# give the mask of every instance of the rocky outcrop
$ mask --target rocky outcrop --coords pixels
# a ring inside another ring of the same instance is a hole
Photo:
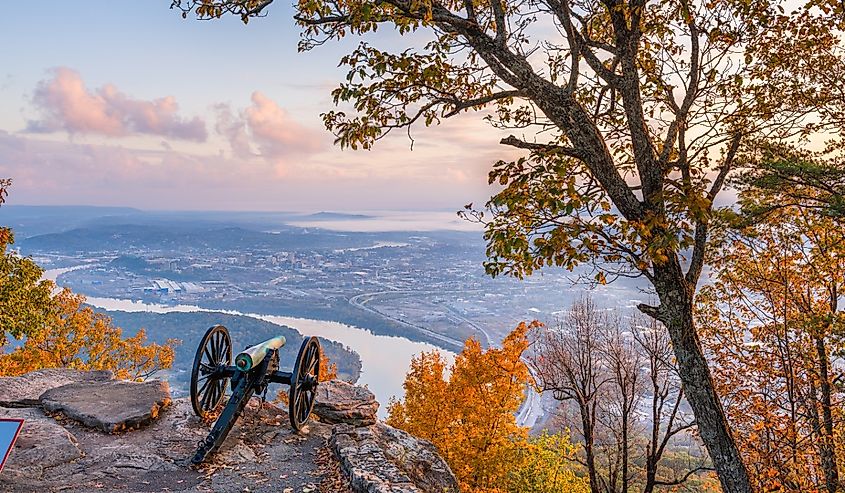
[[[29,407],[38,405],[42,394],[50,389],[73,383],[90,382],[100,382],[112,380],[113,374],[109,371],[86,371],[58,368],[60,369],[45,369],[34,371],[19,377],[8,377],[0,378],[0,407]]]
[[[453,472],[434,446],[430,441],[417,438],[404,431],[379,423],[371,428],[378,444],[387,459],[398,466],[414,483],[419,489],[426,492],[449,493],[457,493],[459,489],[457,480]]]
[[[368,426],[376,423],[379,404],[376,400],[374,394],[367,388],[350,384],[340,380],[334,380],[321,383],[318,387],[313,413],[318,416],[321,422],[332,424],[344,423],[354,426]]]
[[[111,380],[111,375],[42,371],[15,379],[0,378],[0,389],[22,389],[9,400],[15,407],[0,407],[0,417],[24,418],[24,427],[0,477],[0,492],[62,491],[87,492],[115,491],[186,492],[213,491],[376,493],[421,492],[457,492],[454,476],[430,443],[375,421],[378,404],[369,390],[339,382],[322,383],[321,420],[313,420],[299,433],[292,432],[284,409],[252,399],[219,451],[198,469],[189,465],[197,445],[208,433],[210,427],[194,415],[189,399],[174,399],[171,404],[166,382],[135,383]],[[40,397],[32,397],[41,388],[47,388]]]
[[[42,476],[45,470],[83,457],[83,453],[75,437],[52,418],[46,416],[36,409],[18,408],[0,408],[0,418],[11,418],[24,419],[24,425],[16,442],[12,458],[3,470],[2,475],[3,479],[12,478],[25,482]]]
[[[416,438],[405,432],[377,422],[377,412],[379,405],[373,393],[365,388],[337,380],[319,384],[314,410],[321,422],[335,424],[330,441],[331,448],[338,459],[343,473],[349,478],[351,489],[357,493],[415,493],[420,492],[457,493],[459,489],[455,476],[430,442]]]
[[[164,381],[148,381],[143,383],[113,380],[104,382],[78,382],[47,390],[40,398],[42,407],[49,412],[58,412],[87,426],[108,433],[113,433],[144,426],[156,419],[161,411],[172,403],[168,383]]]
[[[403,431],[379,423],[366,427],[353,427],[349,425],[338,425],[334,427],[330,441],[332,449],[340,461],[342,470],[350,480],[352,489],[355,493],[411,493],[430,492],[457,493],[459,489],[457,481],[451,470],[430,442],[416,438]]]

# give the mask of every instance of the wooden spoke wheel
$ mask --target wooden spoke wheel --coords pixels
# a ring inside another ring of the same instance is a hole
[[[232,342],[228,331],[222,324],[208,328],[196,352],[191,375],[190,392],[192,406],[196,414],[202,418],[208,417],[217,407],[224,397],[229,378],[225,368],[232,364]]]
[[[320,370],[321,348],[318,338],[310,337],[304,340],[291,374],[291,381],[289,393],[289,416],[291,424],[294,430],[299,431],[307,421],[313,408],[316,396],[316,391],[319,380]]]

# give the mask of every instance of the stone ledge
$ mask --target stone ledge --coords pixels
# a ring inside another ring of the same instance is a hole
[[[68,463],[83,457],[83,453],[80,448],[76,437],[51,418],[46,416],[37,409],[0,409],[0,417],[24,419],[24,424],[8,462],[1,476],[26,480],[40,477],[45,469]]]
[[[340,424],[334,427],[330,441],[330,445],[340,462],[342,471],[349,479],[352,490],[357,493],[421,493],[408,476],[385,456],[372,430],[368,427],[354,428],[349,425]]]
[[[340,424],[334,427],[330,441],[330,446],[340,462],[342,471],[349,478],[352,489],[357,493],[458,493],[459,487],[455,476],[430,442],[416,438],[403,431],[380,423],[371,426],[355,428],[349,425]]]

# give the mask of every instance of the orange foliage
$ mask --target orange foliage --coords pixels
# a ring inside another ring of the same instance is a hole
[[[331,361],[325,353],[321,351],[320,356],[320,361],[319,365],[320,369],[319,380],[321,382],[329,381],[338,378],[338,372],[337,365]]]
[[[699,299],[698,321],[701,327],[702,341],[711,352],[714,363],[714,379],[718,392],[726,401],[726,410],[745,461],[754,480],[763,491],[827,492],[826,473],[836,480],[836,449],[841,447],[841,438],[834,425],[839,422],[836,394],[829,391],[833,383],[831,357],[843,350],[841,335],[845,326],[845,315],[836,309],[839,294],[845,286],[845,238],[841,229],[828,219],[809,216],[796,209],[785,209],[736,237],[726,238],[711,260],[718,274],[715,283],[702,289]]]
[[[139,380],[148,378],[158,371],[170,367],[174,359],[174,347],[180,341],[172,339],[165,344],[146,344],[146,334],[142,329],[135,336],[123,338],[121,329],[113,325],[111,319],[104,314],[96,312],[90,307],[84,306],[85,297],[64,289],[52,298],[50,306],[45,307],[46,314],[44,329],[29,334],[22,345],[9,353],[0,355],[0,375],[18,375],[41,368],[65,367],[87,370],[113,370],[117,378]]]
[[[391,400],[387,424],[433,442],[455,473],[464,491],[483,492],[502,491],[507,482],[508,465],[514,456],[515,443],[525,440],[526,430],[517,425],[514,414],[524,398],[524,391],[530,379],[529,372],[521,357],[528,346],[527,333],[529,325],[522,323],[503,341],[501,348],[483,349],[476,339],[467,340],[464,348],[448,371],[445,359],[436,351],[421,354],[414,358],[404,384],[405,396],[403,401]]]

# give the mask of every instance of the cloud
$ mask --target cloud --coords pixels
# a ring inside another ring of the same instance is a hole
[[[41,119],[30,121],[27,127],[28,132],[45,133],[64,131],[73,134],[98,134],[115,137],[137,134],[146,134],[202,142],[207,139],[206,124],[201,118],[185,119],[178,114],[178,104],[173,96],[168,96],[151,100],[132,99],[118,90],[114,85],[108,84],[93,91],[86,88],[79,73],[69,68],[60,67],[50,70],[51,77],[37,83],[33,97],[33,103],[41,111]]]
[[[251,139],[247,132],[247,127],[244,119],[234,114],[231,108],[225,104],[219,104],[214,107],[217,113],[217,119],[215,127],[216,132],[225,138],[229,142],[233,155],[240,158],[246,158],[258,155],[252,148]]]
[[[221,104],[215,106],[217,113],[216,131],[227,139],[234,155],[243,158],[259,156],[278,163],[291,156],[297,156],[314,153],[324,148],[323,134],[300,124],[289,116],[277,103],[259,91],[254,91],[251,97],[252,104],[246,108],[235,114],[229,105]]]

